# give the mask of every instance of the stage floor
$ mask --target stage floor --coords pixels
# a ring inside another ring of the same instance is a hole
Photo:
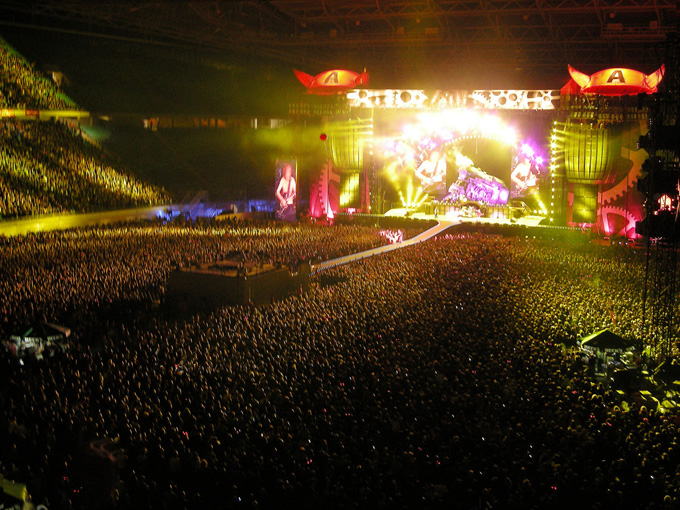
[[[514,221],[506,218],[465,217],[452,213],[435,215],[418,212],[410,214],[409,209],[392,209],[386,212],[385,217],[407,217],[415,219],[452,221],[458,223],[478,223],[502,225],[513,225],[536,226],[540,225],[546,218],[545,216],[531,215],[524,216]]]

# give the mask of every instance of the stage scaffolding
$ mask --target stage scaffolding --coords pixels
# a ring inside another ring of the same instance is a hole
[[[659,238],[654,246],[648,245],[642,316],[643,328],[646,337],[645,342],[651,349],[652,354],[660,360],[666,360],[677,356],[672,344],[678,339],[678,324],[675,317],[677,305],[678,275],[677,267],[679,243],[677,239],[667,239]]]
[[[677,319],[678,295],[678,251],[680,247],[680,229],[678,223],[680,208],[680,140],[678,128],[680,124],[680,48],[676,37],[670,37],[662,49],[665,54],[666,71],[663,90],[651,96],[647,101],[649,108],[649,133],[640,138],[640,147],[647,150],[649,157],[643,166],[647,174],[638,182],[638,187],[645,195],[645,218],[637,224],[636,230],[647,237],[645,284],[643,297],[642,324],[645,344],[659,361],[671,361],[680,357],[677,344],[679,323]]]

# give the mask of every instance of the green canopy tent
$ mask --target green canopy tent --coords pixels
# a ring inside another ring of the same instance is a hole
[[[0,475],[0,508],[22,508],[28,496],[26,484],[6,479],[1,472]]]
[[[12,335],[4,342],[7,350],[14,355],[20,357],[31,355],[41,358],[46,354],[51,356],[57,350],[65,350],[68,346],[67,340],[71,333],[70,329],[59,325],[43,321],[39,321],[26,329],[23,333]]]

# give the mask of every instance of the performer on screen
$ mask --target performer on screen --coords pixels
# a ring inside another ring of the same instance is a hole
[[[444,182],[446,174],[446,161],[436,149],[430,154],[428,158],[421,163],[415,172],[416,177],[419,179],[422,187],[426,192],[428,192],[444,189]]]
[[[277,212],[277,218],[289,221],[294,221],[296,213],[295,208],[296,182],[293,173],[292,165],[290,163],[286,163],[283,168],[282,174],[276,191],[276,195],[279,205]]]
[[[530,189],[537,185],[538,181],[537,177],[534,172],[531,163],[528,158],[525,157],[516,165],[511,175],[511,179],[515,187],[515,196],[522,196],[532,190]]]

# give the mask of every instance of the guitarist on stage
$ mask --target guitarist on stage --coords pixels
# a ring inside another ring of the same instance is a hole
[[[286,163],[283,168],[282,174],[276,191],[276,195],[278,202],[277,218],[289,221],[295,221],[296,212],[295,209],[296,183],[293,173],[292,166],[290,163]]]

